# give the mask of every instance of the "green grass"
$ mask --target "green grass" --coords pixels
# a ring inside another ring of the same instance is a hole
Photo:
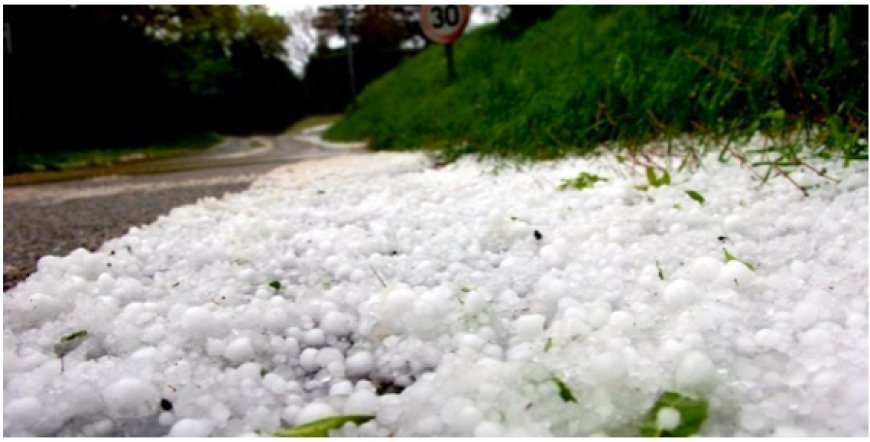
[[[372,149],[438,149],[448,161],[467,153],[530,159],[554,158],[569,153],[588,153],[607,141],[630,154],[652,140],[678,140],[689,133],[703,144],[709,141],[724,145],[760,131],[774,138],[772,162],[782,166],[797,158],[794,147],[810,140],[815,155],[847,159],[866,159],[867,113],[867,39],[860,31],[862,20],[866,29],[866,7],[839,6],[828,9],[805,5],[797,6],[694,6],[684,10],[674,6],[565,6],[549,21],[541,22],[514,38],[505,37],[496,24],[468,33],[454,44],[458,80],[448,84],[443,47],[436,44],[369,85],[359,97],[359,107],[350,110],[324,136],[335,141],[368,140]]]
[[[136,148],[97,149],[93,150],[59,152],[53,153],[21,153],[17,159],[18,169],[33,171],[58,170],[67,170],[88,167],[100,167],[111,166],[125,162],[176,156],[197,151],[209,147],[222,141],[222,135],[211,132],[181,138],[173,142],[158,144]]]

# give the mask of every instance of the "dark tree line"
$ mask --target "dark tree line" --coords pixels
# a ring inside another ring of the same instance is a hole
[[[303,85],[288,69],[282,44],[291,31],[283,20],[258,7],[161,5],[157,6],[4,6],[4,161],[8,164],[19,151],[38,152],[136,146],[165,142],[202,132],[239,133],[282,130],[306,112]]]

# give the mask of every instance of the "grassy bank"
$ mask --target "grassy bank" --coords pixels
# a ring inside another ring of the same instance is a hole
[[[451,158],[463,153],[492,154],[525,158],[549,158],[572,152],[587,153],[602,143],[617,140],[620,147],[631,149],[657,139],[676,139],[687,133],[703,140],[727,140],[761,132],[775,137],[786,152],[795,143],[811,138],[819,155],[866,159],[867,109],[867,7],[761,6],[695,7],[663,6],[566,6],[549,19],[512,38],[495,25],[467,34],[454,45],[459,80],[447,83],[443,47],[435,45],[368,86],[359,97],[359,104],[325,134],[327,139],[342,141],[366,139],[374,149],[441,148]]]
[[[140,147],[86,150],[82,151],[67,151],[48,153],[33,153],[25,152],[18,155],[15,164],[6,169],[15,172],[66,170],[88,167],[100,167],[111,166],[126,162],[176,156],[204,149],[222,141],[223,137],[217,133],[209,132],[181,138],[175,141]]]

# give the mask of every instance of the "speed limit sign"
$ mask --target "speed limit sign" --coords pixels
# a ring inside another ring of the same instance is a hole
[[[426,36],[432,40],[439,43],[448,44],[456,40],[463,32],[468,22],[470,16],[471,8],[466,5],[427,5],[421,7],[421,16],[420,20],[422,28]]]

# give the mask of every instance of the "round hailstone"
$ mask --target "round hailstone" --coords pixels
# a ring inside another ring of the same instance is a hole
[[[210,435],[211,431],[211,425],[207,420],[201,419],[193,419],[187,418],[177,421],[171,428],[168,436],[173,437],[205,437]]]
[[[319,365],[317,359],[318,350],[314,348],[309,347],[302,351],[299,357],[299,363],[302,368],[308,372],[312,372],[318,369]]]
[[[3,412],[7,424],[13,424],[22,426],[29,429],[36,427],[43,415],[43,408],[39,399],[35,397],[29,396],[16,399],[8,403],[4,408]]]
[[[515,329],[518,336],[526,340],[533,339],[543,333],[544,325],[546,319],[544,315],[534,314],[530,315],[523,315],[517,318],[514,322]]]
[[[751,284],[755,277],[754,272],[741,262],[732,260],[725,264],[725,265],[721,270],[717,278],[717,282],[721,285],[734,288],[746,286]]]
[[[656,423],[657,427],[666,431],[670,431],[678,427],[681,421],[681,415],[679,411],[670,407],[663,407],[657,412]]]
[[[186,309],[181,318],[182,329],[189,332],[202,333],[206,333],[214,326],[214,318],[211,312],[202,307],[196,306]]]
[[[160,398],[158,391],[150,384],[142,380],[134,378],[123,378],[104,389],[103,394],[103,398],[109,414],[113,417],[144,417],[154,414],[159,411],[158,405]]]
[[[224,356],[231,361],[236,364],[253,359],[255,356],[255,351],[249,338],[245,337],[241,337],[233,340],[227,345],[224,352]]]
[[[348,397],[344,404],[344,413],[348,415],[371,415],[376,412],[378,404],[378,396],[373,392],[366,389],[358,389]]]
[[[683,279],[677,279],[666,286],[663,293],[665,302],[670,305],[676,307],[688,305],[696,300],[700,294],[699,288],[691,281]]]
[[[496,422],[489,421],[485,421],[480,423],[475,427],[474,434],[475,437],[501,437],[504,433],[504,429],[502,425]]]
[[[691,276],[698,280],[707,282],[715,280],[723,266],[722,261],[711,257],[701,257],[694,260],[689,264],[688,268]]]
[[[303,337],[303,340],[306,345],[312,347],[319,347],[324,345],[326,341],[324,331],[316,328],[306,331]]]
[[[321,402],[313,402],[303,407],[296,417],[296,425],[299,425],[336,415],[335,410],[329,404]]]
[[[263,385],[269,390],[273,393],[278,394],[283,394],[286,390],[286,382],[283,378],[276,374],[272,373],[267,373],[263,378]]]
[[[677,367],[675,373],[675,382],[678,387],[696,391],[704,389],[712,383],[715,379],[715,368],[712,361],[704,354],[693,350],[684,356]]]
[[[333,347],[326,347],[319,350],[317,355],[316,360],[319,366],[323,367],[327,367],[330,363],[337,362],[343,362],[344,356],[341,351]]]
[[[374,367],[375,361],[374,357],[370,352],[362,351],[354,354],[347,358],[345,362],[346,373],[348,377],[362,377],[368,374]]]
[[[797,304],[791,314],[791,320],[792,326],[798,329],[802,329],[814,323],[818,316],[818,311],[816,306],[811,301],[802,301]]]
[[[349,322],[347,316],[337,311],[331,311],[325,314],[320,325],[322,331],[327,335],[338,336],[346,334],[349,332]]]

